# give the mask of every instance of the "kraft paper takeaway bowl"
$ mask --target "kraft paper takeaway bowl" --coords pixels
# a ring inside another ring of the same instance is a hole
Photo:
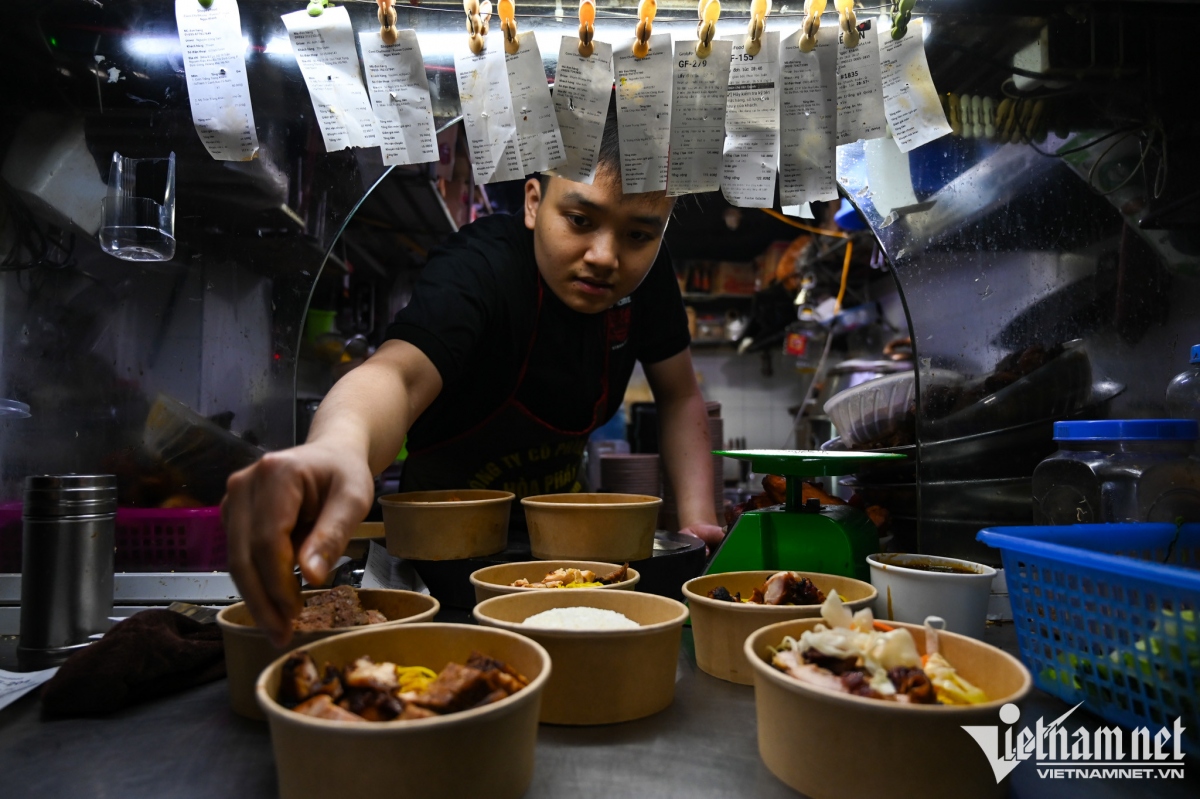
[[[661,498],[646,495],[611,493],[574,493],[531,496],[522,500],[528,525],[532,553],[535,558],[546,560],[586,559],[620,563],[651,558]]]
[[[473,612],[480,624],[521,634],[541,644],[549,652],[555,668],[546,688],[540,717],[542,722],[569,725],[595,725],[627,721],[652,715],[667,708],[673,701],[682,627],[689,613],[682,603],[663,597],[631,591],[588,589],[530,591],[496,597],[477,604]],[[640,624],[636,629],[541,629],[521,624],[531,616],[555,608],[594,608],[615,611]]]
[[[388,552],[394,556],[416,560],[434,561],[464,559],[494,554],[506,549],[511,505],[515,495],[504,491],[472,489],[408,492],[384,496],[379,499],[382,509]]]
[[[823,621],[819,618],[783,622],[759,629],[745,641],[744,654],[753,667],[759,750],[766,767],[787,785],[812,799],[845,799],[849,797],[887,797],[891,799],[953,799],[1008,796],[1009,782],[998,784],[987,756],[963,725],[999,728],[999,750],[1007,727],[999,712],[1005,704],[1021,702],[1032,688],[1030,672],[1012,655],[968,637],[940,631],[939,650],[963,677],[986,693],[988,702],[967,706],[906,704],[831,692],[801,682],[772,667],[770,647],[778,646],[786,635],[795,638]],[[913,624],[890,623],[910,631],[921,654],[925,652],[924,628]]]
[[[439,601],[430,596],[410,591],[387,589],[359,589],[357,593],[363,608],[379,610],[389,621],[365,627],[354,627],[294,633],[292,639],[284,649],[275,648],[261,629],[256,626],[244,601],[225,608],[216,616],[223,635],[230,700],[233,710],[241,716],[262,720],[263,715],[255,699],[255,682],[265,667],[285,652],[352,630],[389,628],[398,625],[432,620],[440,608]],[[304,599],[324,591],[302,591]]]
[[[508,631],[461,624],[413,624],[384,628],[364,628],[314,643],[306,648],[316,663],[344,667],[365,654],[377,662],[426,667],[439,673],[449,662],[464,664],[474,650],[507,663],[530,681],[525,688],[497,702],[444,716],[415,720],[376,722],[347,722],[314,718],[291,711],[276,702],[285,656],[273,661],[256,682],[256,695],[269,723],[281,799],[337,797],[408,799],[465,799],[475,797],[514,799],[523,795],[532,781],[540,702],[552,668],[548,653],[537,643]]]
[[[581,590],[577,589],[541,589],[511,585],[515,580],[524,579],[532,583],[540,581],[549,573],[559,569],[573,568],[592,571],[599,576],[610,574],[620,568],[619,564],[591,561],[574,560],[570,561],[531,561],[501,564],[481,568],[470,575],[470,581],[474,587],[476,602],[481,602],[495,596],[539,590]],[[640,579],[640,574],[636,569],[629,568],[625,580],[595,588],[607,590],[633,590]]]
[[[821,605],[762,605],[750,603],[720,601],[708,597],[709,592],[718,587],[724,587],[732,594],[746,598],[777,571],[765,570],[705,575],[684,583],[682,590],[690,609],[697,665],[702,671],[717,678],[744,685],[753,684],[753,671],[745,656],[743,648],[747,637],[760,628],[786,620],[820,617]],[[808,577],[825,595],[835,590],[852,612],[871,605],[877,595],[874,587],[865,582],[841,576],[806,572],[792,572],[802,577]]]

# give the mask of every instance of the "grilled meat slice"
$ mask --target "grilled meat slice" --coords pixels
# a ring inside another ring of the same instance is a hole
[[[468,659],[466,665],[480,671],[491,690],[503,690],[507,696],[515,693],[528,685],[528,680],[508,664],[474,651]]]
[[[478,669],[453,663],[447,665],[423,693],[413,698],[414,703],[440,714],[453,712],[472,707],[491,691],[482,671]]]
[[[763,586],[755,590],[756,597],[761,592],[763,596],[762,603],[770,605],[796,605],[819,604],[824,603],[825,595],[807,578],[798,578],[794,572],[777,572],[769,578]]]
[[[342,708],[368,721],[389,721],[398,718],[405,709],[405,703],[389,693],[371,688],[350,688],[337,704]]]
[[[810,663],[839,676],[847,672],[861,669],[861,665],[856,657],[838,658],[824,654],[815,648],[809,648],[800,655],[804,663]]]
[[[316,718],[331,720],[354,722],[365,722],[365,719],[339,706],[327,695],[322,694],[313,697],[300,705],[294,708],[296,712]]]
[[[605,576],[598,578],[601,583],[608,585],[624,581],[628,578],[628,563],[625,563],[619,568]]]
[[[897,692],[896,700],[919,704],[938,704],[935,688],[922,669],[900,666],[896,666],[888,671],[888,677],[895,687]]]
[[[438,714],[410,702],[405,704],[404,709],[398,717],[399,720],[409,720],[436,717]]]
[[[299,651],[289,656],[283,665],[279,690],[277,695],[279,703],[287,707],[294,707],[320,692],[321,681],[317,666],[307,651]]]
[[[862,670],[851,670],[838,676],[846,692],[853,695],[871,698],[883,698],[880,694],[870,687],[868,673]]]
[[[345,671],[344,679],[348,688],[368,688],[385,692],[389,692],[399,687],[398,677],[395,664],[386,662],[377,664],[369,657],[364,656],[354,661]]]
[[[731,602],[740,601],[740,592],[735,600],[735,595],[731,595],[727,588],[723,586],[718,586],[711,590],[707,595],[709,598],[720,601]]]

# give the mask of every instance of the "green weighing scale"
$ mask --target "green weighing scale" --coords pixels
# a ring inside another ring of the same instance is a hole
[[[860,464],[905,458],[902,454],[800,450],[739,450],[735,451],[713,451],[717,455],[749,461],[756,473],[786,477],[786,502],[781,505],[745,512],[728,533],[706,570],[707,574],[754,570],[790,570],[832,574],[868,581],[870,577],[866,557],[879,551],[879,532],[865,512],[846,505],[821,505],[816,499],[802,503],[802,478],[838,476],[855,472]]]

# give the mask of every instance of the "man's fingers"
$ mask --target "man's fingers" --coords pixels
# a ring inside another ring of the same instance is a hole
[[[373,495],[367,496],[363,491],[334,481],[319,516],[311,531],[300,547],[297,559],[305,580],[312,585],[319,585],[324,583],[332,566],[344,551],[353,529],[365,516],[369,510]]]
[[[267,455],[257,463],[251,505],[249,538],[250,542],[250,559],[266,597],[276,612],[276,618],[282,617],[286,622],[274,631],[285,638],[290,634],[290,621],[298,614],[301,605],[298,585],[294,575],[294,551],[290,537],[300,511],[305,486],[286,460]]]
[[[227,493],[222,502],[222,517],[228,540],[228,555],[230,572],[247,607],[257,624],[265,631],[276,646],[283,646],[290,637],[291,630],[290,619],[284,617],[270,600],[263,588],[251,556],[252,507],[251,478],[244,470],[230,477]]]

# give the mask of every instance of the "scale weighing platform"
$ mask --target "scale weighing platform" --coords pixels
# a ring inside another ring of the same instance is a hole
[[[712,558],[706,574],[758,570],[780,570],[803,571],[840,575],[866,581],[870,579],[866,557],[879,550],[879,534],[875,525],[863,511],[848,505],[821,505],[817,499],[802,502],[802,483],[804,478],[838,476],[855,472],[860,464],[905,458],[902,454],[803,450],[737,450],[733,451],[713,451],[716,455],[749,461],[754,473],[784,476],[786,480],[786,500],[784,504],[745,512],[741,515]]]

